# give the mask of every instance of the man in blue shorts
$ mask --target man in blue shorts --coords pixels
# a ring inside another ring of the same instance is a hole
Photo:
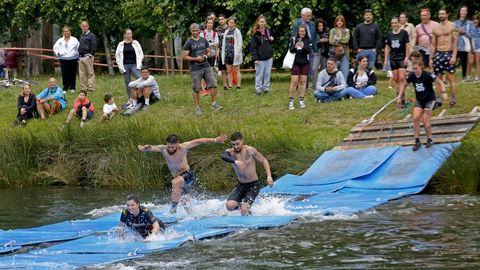
[[[216,138],[202,138],[182,143],[179,143],[178,137],[172,133],[166,139],[166,145],[139,145],[138,148],[140,152],[160,152],[165,159],[168,167],[173,177],[172,184],[172,192],[171,196],[172,200],[172,206],[170,212],[172,214],[176,213],[177,206],[180,200],[188,214],[190,212],[190,208],[188,205],[189,196],[182,197],[182,195],[188,195],[190,192],[190,188],[194,185],[195,175],[193,171],[191,170],[187,160],[187,154],[190,149],[205,143],[224,143],[227,137],[226,135],[221,135]]]

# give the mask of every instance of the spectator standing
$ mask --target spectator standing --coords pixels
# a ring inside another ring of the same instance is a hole
[[[473,39],[474,49],[474,55],[476,67],[476,73],[475,82],[479,82],[480,80],[480,21],[479,16],[475,14],[475,15],[472,16],[474,25],[474,29],[472,39]]]
[[[59,87],[55,78],[50,78],[48,82],[48,87],[46,88],[36,96],[36,101],[37,109],[40,115],[40,119],[45,119],[45,111],[51,116],[66,108],[67,104],[64,96],[64,92],[61,87]]]
[[[350,38],[350,32],[348,28],[346,28],[346,23],[345,19],[343,15],[338,15],[335,20],[334,27],[330,30],[329,37],[329,42],[333,50],[331,56],[336,58],[337,62],[339,63],[340,69],[345,79],[348,75],[349,67],[349,49],[348,45]],[[336,55],[336,51],[338,47],[342,47],[344,52],[342,55]]]
[[[350,97],[359,99],[364,98],[372,98],[376,93],[376,83],[377,79],[373,69],[368,68],[368,58],[365,56],[361,56],[358,61],[358,67],[350,69],[347,80],[348,89],[347,87],[347,93]]]
[[[261,15],[257,19],[252,29],[252,37],[250,46],[250,50],[252,54],[252,60],[254,61],[255,65],[256,74],[255,79],[255,89],[256,95],[260,95],[263,91],[266,96],[269,92],[270,88],[270,83],[271,71],[273,63],[273,50],[271,44],[274,39],[270,30],[266,26],[266,17]]]
[[[316,29],[317,51],[314,58],[313,62],[314,68],[313,66],[314,74],[313,79],[314,85],[317,80],[319,71],[326,68],[326,59],[328,59],[329,49],[329,34],[327,30],[327,23],[322,19],[320,18],[315,21]]]
[[[305,26],[302,25],[298,27],[298,32],[296,36],[291,38],[289,45],[289,49],[291,53],[295,54],[294,62],[291,71],[291,80],[289,92],[289,109],[291,110],[295,109],[294,102],[294,97],[298,87],[299,97],[299,104],[301,109],[305,107],[304,97],[306,88],[306,83],[308,75],[310,69],[309,64],[309,58],[311,51],[312,45],[310,40],[307,35],[307,31]]]
[[[472,38],[474,31],[474,27],[473,22],[467,19],[468,14],[468,10],[467,6],[462,6],[459,10],[457,15],[457,19],[454,23],[459,35],[458,42],[458,57],[461,63],[462,71],[462,81],[468,82],[472,80],[470,75],[472,67],[474,60],[474,56],[472,52],[474,51],[472,40]]]
[[[16,119],[13,124],[13,128],[20,124],[23,127],[25,127],[27,123],[27,120],[32,118],[37,115],[36,101],[36,97],[32,92],[31,88],[29,84],[25,84],[22,88],[22,93],[18,98],[17,107],[18,111]]]
[[[313,79],[314,72],[317,72],[313,68],[313,63],[315,55],[317,51],[317,37],[316,33],[315,24],[312,20],[312,10],[309,8],[302,8],[301,13],[301,17],[295,19],[291,33],[291,37],[297,37],[298,29],[301,25],[305,27],[307,32],[307,36],[310,40],[312,42],[312,46],[311,51],[309,57],[309,64],[310,68],[306,85],[307,89],[309,85],[309,80]],[[311,82],[314,84],[316,82]]]
[[[240,90],[241,86],[241,79],[240,66],[243,61],[243,51],[242,47],[243,43],[242,35],[240,31],[236,26],[236,19],[232,17],[228,19],[228,28],[224,36],[222,44],[222,62],[226,64],[228,76],[228,83],[231,87],[233,85],[232,68],[235,72],[236,76],[236,90]]]
[[[327,61],[327,68],[321,71],[318,78],[314,95],[318,102],[328,102],[340,100],[347,94],[346,87],[347,85],[344,78],[342,73],[336,67],[336,58],[329,58]]]
[[[412,24],[408,22],[408,16],[406,12],[401,12],[399,16],[400,28],[400,29],[404,30],[408,33],[410,46],[409,46],[411,51],[413,51],[415,46],[416,38],[415,26]]]
[[[454,23],[448,20],[448,12],[444,9],[440,9],[438,13],[439,24],[432,29],[432,53],[430,56],[430,64],[433,68],[434,74],[441,79],[437,81],[437,91],[441,91],[444,100],[448,99],[447,98],[445,87],[443,84],[444,79],[444,75],[446,72],[446,77],[450,84],[451,92],[450,107],[454,107],[456,104],[456,82],[454,74],[455,72],[455,66],[457,59],[456,57],[457,53],[457,44],[458,34]]]
[[[393,75],[393,79],[396,83],[396,89],[397,95],[400,93],[404,93],[404,89],[406,85],[406,69],[410,53],[411,53],[408,33],[403,29],[402,31],[398,16],[391,19],[391,26],[392,32],[389,32],[386,37],[385,55],[384,66],[387,66],[389,61]],[[405,105],[404,96],[400,97],[402,107],[406,106]]]
[[[423,56],[423,63],[427,69],[430,67],[429,60],[431,56],[432,38],[432,34],[433,28],[439,24],[436,22],[431,20],[431,15],[429,9],[421,9],[420,15],[421,23],[415,26],[416,38],[416,43],[418,50]]]
[[[131,88],[128,86],[131,81],[131,77],[132,73],[136,80],[141,77],[140,72],[144,55],[142,48],[139,42],[133,39],[133,34],[131,29],[126,29],[124,32],[124,40],[120,42],[117,46],[115,56],[116,60],[120,73],[124,74],[124,79],[126,88],[126,92],[128,97],[128,102],[122,106],[123,109],[127,109],[133,105],[133,102],[131,92]]]
[[[17,71],[17,57],[20,53],[16,50],[5,50],[5,56],[4,67],[5,77],[6,79],[11,81],[18,76]]]
[[[61,71],[62,78],[63,90],[66,91],[75,92],[76,84],[76,78],[79,55],[79,41],[75,37],[71,36],[71,28],[67,26],[62,27],[63,32],[63,36],[57,40],[53,48],[55,54],[59,59]]]
[[[222,60],[222,49],[224,37],[225,33],[228,29],[226,16],[224,14],[220,14],[218,17],[219,25],[216,30],[218,34],[219,39],[219,43],[217,57],[217,62],[218,70],[221,72],[223,84],[223,89],[226,90],[230,88],[232,86],[228,84],[228,76],[232,76],[231,75],[227,73],[227,69],[225,64]]]
[[[190,26],[191,36],[186,42],[183,49],[182,56],[183,60],[190,61],[190,72],[192,80],[193,99],[194,101],[196,115],[202,115],[203,113],[199,105],[200,101],[201,79],[205,80],[207,88],[210,92],[212,103],[211,108],[214,110],[219,110],[223,108],[217,102],[217,84],[215,76],[211,67],[207,60],[210,54],[210,48],[207,40],[200,36],[200,30],[198,24],[195,23]]]
[[[83,21],[80,25],[82,33],[79,39],[79,66],[80,90],[95,91],[96,85],[95,85],[94,60],[95,55],[97,47],[97,40],[95,35],[89,29],[89,24],[87,21]]]
[[[364,22],[357,25],[354,31],[353,36],[353,46],[357,53],[357,59],[362,56],[367,56],[369,61],[369,66],[371,69],[375,68],[375,64],[377,55],[377,50],[383,47],[382,39],[383,37],[381,31],[379,27],[376,23],[373,23],[373,14],[371,9],[366,9],[364,13]]]
[[[4,72],[5,55],[5,51],[1,48],[0,49],[0,78],[4,78],[5,77]]]
[[[211,67],[213,72],[215,73],[215,64],[217,57],[218,47],[219,41],[217,33],[213,28],[214,24],[214,19],[212,18],[207,18],[205,23],[206,27],[204,31],[202,32],[201,36],[207,40],[209,44],[211,54],[207,60],[209,63]],[[207,95],[208,93],[204,87],[206,85],[202,85],[201,95]]]
[[[75,115],[79,118],[81,119],[80,127],[83,128],[86,123],[87,119],[89,119],[93,118],[94,114],[94,109],[93,105],[90,101],[87,96],[87,91],[85,90],[80,90],[80,91],[77,98],[74,102],[73,107],[68,116],[66,122],[67,124],[72,120]]]

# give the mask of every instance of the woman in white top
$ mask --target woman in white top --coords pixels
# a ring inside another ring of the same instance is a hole
[[[243,39],[240,30],[236,28],[236,18],[228,18],[228,28],[225,32],[223,39],[221,52],[222,62],[226,64],[227,68],[227,74],[232,74],[232,69],[236,70],[235,71],[236,77],[236,88],[238,91],[241,87],[241,81],[240,66],[243,61],[243,51],[242,53]],[[233,85],[232,78],[234,76],[228,76],[228,83],[230,86]]]
[[[115,57],[119,70],[124,76],[125,84],[126,88],[126,92],[129,99],[127,103],[122,106],[125,110],[133,104],[131,94],[131,90],[128,86],[131,80],[132,73],[136,79],[140,78],[141,74],[140,73],[144,56],[141,46],[139,42],[133,39],[133,35],[132,30],[126,29],[124,33],[124,40],[119,43],[116,49]]]
[[[79,41],[75,37],[71,36],[71,28],[65,25],[62,30],[63,30],[63,36],[57,40],[53,48],[55,56],[59,57],[62,78],[63,88],[64,91],[70,90],[71,92],[75,92],[76,84],[76,77],[79,54],[78,50],[79,46]]]
[[[208,17],[205,23],[206,27],[205,31],[202,32],[201,36],[207,40],[209,44],[210,50],[210,56],[208,59],[209,64],[213,69],[215,65],[215,61],[217,60],[217,54],[219,42],[218,34],[214,29],[213,31],[214,23],[214,19]]]
[[[350,69],[347,80],[347,95],[353,98],[369,98],[373,97],[376,93],[376,83],[377,79],[375,74],[373,70],[368,67],[368,60],[367,56],[361,56],[358,60],[358,67]]]

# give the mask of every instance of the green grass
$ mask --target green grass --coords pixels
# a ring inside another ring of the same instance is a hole
[[[97,110],[96,117],[80,130],[78,118],[64,128],[67,111],[62,112],[45,121],[31,120],[26,128],[10,128],[16,114],[16,100],[21,89],[13,87],[0,92],[0,186],[21,187],[35,185],[65,185],[119,188],[135,187],[148,188],[163,188],[169,185],[171,178],[165,163],[159,155],[154,153],[140,154],[136,149],[137,144],[161,144],[169,133],[175,133],[184,141],[200,137],[214,137],[221,133],[230,134],[235,131],[240,131],[245,135],[245,143],[258,148],[270,161],[274,176],[278,177],[288,173],[301,173],[323,152],[339,144],[354,125],[369,117],[384,104],[395,96],[394,91],[387,88],[384,76],[380,71],[379,93],[374,99],[354,100],[324,104],[314,103],[312,91],[306,97],[307,108],[291,111],[287,109],[289,80],[288,73],[276,73],[272,76],[271,95],[258,97],[254,93],[254,74],[245,74],[241,90],[237,92],[219,89],[219,103],[225,107],[221,112],[210,111],[210,98],[201,97],[201,106],[205,114],[201,117],[194,116],[189,75],[177,76],[156,76],[161,89],[161,101],[151,106],[150,111],[125,118],[119,115],[109,123],[100,123],[100,118],[104,94],[109,93],[114,95],[117,105],[121,105],[126,101],[123,76],[112,77],[97,74],[97,91],[88,95]],[[438,193],[475,192],[478,188],[479,175],[478,154],[480,147],[480,136],[478,126],[468,137],[464,144],[437,174],[431,187]],[[233,170],[218,158],[228,145],[203,145],[189,152],[189,161],[199,177],[200,186],[210,190],[225,190],[235,184]],[[480,100],[479,84],[471,84],[459,86],[458,107],[448,110],[450,114],[469,112]],[[396,113],[393,105],[378,119],[403,118],[403,113]],[[33,78],[41,83],[43,87],[33,86],[35,94],[46,85],[47,77]],[[67,97],[70,107],[76,95],[68,93]],[[476,149],[476,153],[469,153],[471,148]],[[453,174],[450,168],[456,168]]]

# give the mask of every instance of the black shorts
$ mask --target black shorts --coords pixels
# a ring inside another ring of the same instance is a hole
[[[423,63],[425,67],[429,67],[429,59],[430,55],[425,53],[427,52],[426,51],[421,49],[419,51],[421,54],[423,59]]]
[[[433,111],[435,108],[436,101],[435,100],[431,100],[426,102],[421,102],[417,99],[414,106],[416,108],[420,108],[425,110],[429,110]]]
[[[226,70],[226,65],[222,62],[222,58],[220,55],[217,60],[218,71],[219,70],[221,71]]]
[[[151,92],[149,99],[149,103],[150,105],[155,103],[160,100],[159,99],[159,98],[155,96],[153,92]],[[142,97],[138,98],[138,103],[143,103],[141,104],[145,103],[145,99],[143,95]]]
[[[234,61],[234,55],[225,55],[225,64],[228,65],[233,65]]]
[[[215,57],[209,57],[207,60],[211,67],[214,67],[215,65]]]
[[[404,59],[394,58],[390,58],[390,66],[392,71],[404,68],[406,68],[405,64],[404,63]]]
[[[191,189],[194,185],[194,183],[196,179],[195,174],[191,169],[180,174],[180,176],[184,179],[184,183],[182,187],[182,195],[189,194],[191,190]]]
[[[249,183],[238,183],[229,195],[227,200],[229,201],[233,200],[234,201],[246,203],[250,205],[252,205],[255,199],[259,193],[260,191],[260,182],[257,180],[254,181]]]

